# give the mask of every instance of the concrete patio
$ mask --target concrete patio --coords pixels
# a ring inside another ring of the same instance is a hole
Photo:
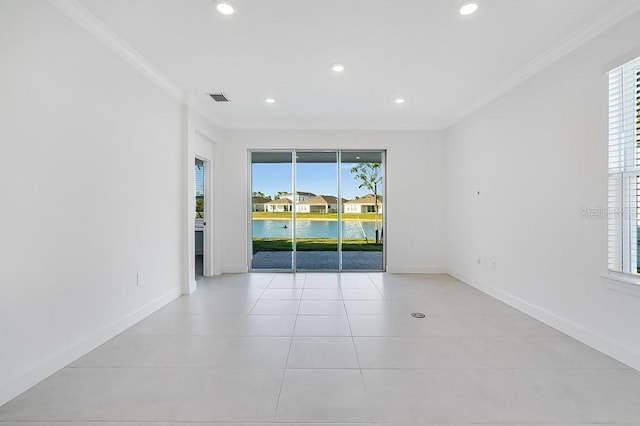
[[[296,270],[313,270],[338,271],[338,254],[334,251],[301,251],[296,253]],[[346,251],[348,252],[342,252],[342,270],[383,270],[383,252]],[[264,251],[254,254],[252,262],[252,270],[266,269],[275,270],[283,270],[292,269],[292,261],[293,253],[286,251]]]

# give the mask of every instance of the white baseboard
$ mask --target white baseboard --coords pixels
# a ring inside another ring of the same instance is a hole
[[[194,293],[197,289],[197,282],[198,281],[194,280],[190,282],[189,281],[187,292],[183,292],[183,294],[187,294],[186,295]]]
[[[448,273],[447,269],[441,266],[433,265],[410,266],[406,265],[387,265],[386,271],[389,273],[396,273],[419,274],[427,274]]]
[[[224,273],[247,273],[248,271],[248,267],[245,263],[245,265],[223,265],[221,269],[223,274]]]
[[[485,284],[474,280],[469,277],[454,271],[448,270],[448,274],[469,285],[515,308],[589,346],[627,365],[632,368],[640,371],[640,354],[630,350],[613,341],[578,324],[526,301]]]
[[[175,299],[182,294],[182,289],[177,287],[150,302],[121,319],[102,329],[95,332],[86,339],[63,351],[54,356],[47,361],[28,372],[1,385],[0,386],[0,406],[11,400],[84,355],[122,332]]]
[[[387,265],[386,272],[393,273],[413,273],[417,274],[422,273],[448,273],[447,269],[441,266],[409,266],[403,265],[401,266]],[[222,273],[247,273],[248,269],[247,265],[224,265],[222,268]]]

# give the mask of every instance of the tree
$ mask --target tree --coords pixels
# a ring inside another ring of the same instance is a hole
[[[252,193],[252,197],[260,197],[270,201],[272,200],[272,197],[269,195],[265,195],[263,192],[259,191],[255,191],[253,192]]]
[[[353,173],[355,181],[360,181],[359,188],[366,188],[374,193],[374,207],[375,217],[374,221],[375,237],[375,243],[379,244],[378,214],[379,210],[378,203],[378,184],[380,184],[382,180],[381,171],[381,163],[361,163],[351,168],[351,173]]]

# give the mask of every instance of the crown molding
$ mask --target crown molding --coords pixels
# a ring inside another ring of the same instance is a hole
[[[132,47],[107,26],[77,0],[48,0],[51,4],[59,9],[123,59],[130,64],[151,81],[158,86],[177,102],[184,103],[185,99],[183,91]]]
[[[422,121],[418,122],[414,121],[410,121],[400,122],[391,120],[383,121],[360,121],[346,120],[339,122],[329,120],[307,119],[301,118],[294,122],[290,120],[247,120],[235,121],[226,123],[225,128],[231,130],[343,130],[366,131],[370,130],[383,131],[441,131],[446,129],[441,123]]]
[[[446,122],[446,127],[450,127],[501,96],[564,57],[568,54],[609,29],[634,13],[640,11],[640,1],[634,0],[621,0],[600,15],[594,20],[580,27],[549,49],[536,57],[507,78],[500,84],[475,101],[462,108]]]

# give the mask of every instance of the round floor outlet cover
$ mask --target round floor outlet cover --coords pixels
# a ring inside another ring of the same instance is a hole
[[[410,315],[414,318],[424,318],[427,316],[423,313],[415,312],[417,313],[413,313]]]

